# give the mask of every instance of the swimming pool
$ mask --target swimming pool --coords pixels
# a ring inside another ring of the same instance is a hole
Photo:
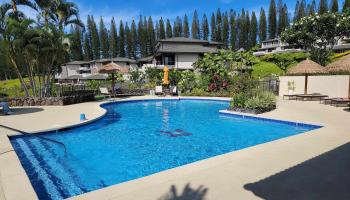
[[[218,111],[228,108],[229,103],[224,101],[194,100],[162,100],[122,102],[102,105],[108,111],[106,116],[90,124],[56,133],[43,133],[42,136],[63,142],[67,148],[66,155],[61,146],[32,136],[17,136],[10,139],[32,184],[40,199],[62,199],[145,176],[200,160],[263,143],[315,129],[320,126],[308,125],[298,125],[291,123],[268,120],[262,120],[218,113]]]

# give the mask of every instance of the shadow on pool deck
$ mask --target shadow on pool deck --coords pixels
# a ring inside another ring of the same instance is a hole
[[[312,199],[323,200],[334,199],[341,200],[350,199],[350,142],[335,149],[313,158],[279,173],[266,178],[257,182],[246,184],[244,188],[254,193],[255,195],[264,199],[273,200],[308,200]]]
[[[172,185],[169,192],[162,197],[157,200],[205,200],[205,197],[208,191],[208,188],[203,187],[205,186],[200,186],[197,188],[196,189],[192,188],[191,187],[189,183],[187,183],[183,190],[181,194],[179,194],[179,192],[175,186],[176,185]]]
[[[10,115],[18,115],[29,114],[43,111],[45,109],[41,108],[37,108],[33,107],[34,108],[21,108],[11,107],[11,111],[14,113]],[[0,110],[1,115],[3,115],[2,112],[2,110]]]

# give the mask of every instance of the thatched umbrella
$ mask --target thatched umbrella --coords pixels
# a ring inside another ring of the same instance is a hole
[[[326,68],[325,68],[328,73],[335,74],[350,74],[350,54],[346,56],[345,56],[339,60],[332,63],[326,66]],[[349,85],[348,98],[350,98],[350,75],[349,78]]]
[[[307,59],[299,63],[295,66],[289,69],[288,68],[287,74],[290,75],[304,75],[305,77],[305,83],[304,90],[304,94],[307,94],[308,76],[308,75],[315,74],[322,74],[326,73],[326,72],[322,66],[315,62],[311,60]]]
[[[113,62],[110,63],[103,66],[98,70],[100,74],[101,73],[110,74],[112,75],[112,95],[116,94],[115,93],[114,86],[115,88],[115,78],[114,74],[118,72],[124,74],[128,73],[128,69],[121,66]]]

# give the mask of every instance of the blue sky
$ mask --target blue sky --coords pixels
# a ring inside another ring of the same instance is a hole
[[[251,11],[255,11],[258,15],[261,7],[263,7],[267,12],[270,0],[67,0],[75,2],[79,6],[81,19],[85,21],[88,14],[95,16],[95,20],[103,17],[106,24],[108,25],[113,15],[117,22],[121,20],[130,22],[133,19],[138,20],[139,15],[149,16],[151,15],[153,19],[159,19],[161,16],[173,20],[178,16],[184,16],[186,13],[190,19],[193,13],[197,8],[200,20],[204,13],[209,14],[219,8],[223,11],[227,11],[231,9],[238,11],[240,11],[242,7]],[[288,7],[291,14],[294,12],[295,0],[284,0]],[[27,8],[23,8],[30,17],[36,17],[33,11]],[[339,4],[341,8],[343,0],[339,0]],[[0,0],[1,3],[5,1],[9,2],[9,0]],[[307,0],[308,2],[312,0]]]

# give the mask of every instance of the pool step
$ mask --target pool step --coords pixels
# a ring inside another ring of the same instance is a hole
[[[39,179],[41,180],[44,186],[46,191],[50,196],[53,199],[63,199],[63,197],[54,183],[51,179],[49,174],[40,164],[40,163],[34,154],[32,150],[32,148],[26,141],[21,138],[20,138],[16,140],[23,153],[25,157],[32,166]]]
[[[49,146],[46,145],[42,143],[45,142],[37,138],[32,138],[29,143],[33,146],[37,154],[43,154],[43,152],[38,152],[38,150],[44,151],[46,160],[45,163],[46,163],[46,167],[50,167],[48,168],[52,169],[47,171],[56,171],[57,173],[50,175],[55,177],[60,181],[63,186],[64,183],[64,188],[57,188],[60,190],[64,192],[66,197],[69,197],[84,193],[82,189],[77,185],[79,185],[73,177],[75,176],[68,170],[66,165],[62,164],[58,159],[58,155],[55,153],[53,149],[47,147]]]

